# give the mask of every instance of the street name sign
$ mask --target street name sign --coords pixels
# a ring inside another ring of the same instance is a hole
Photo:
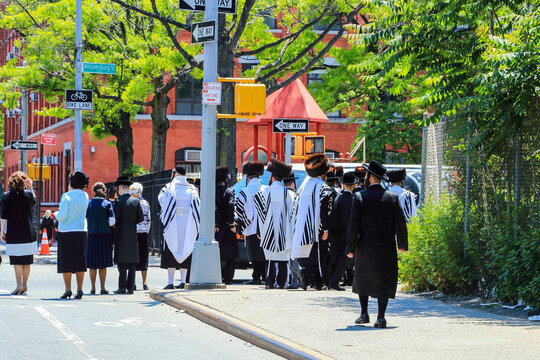
[[[216,37],[216,20],[207,21],[195,23],[191,24],[191,43],[194,44],[215,41]]]
[[[183,10],[198,11],[205,11],[205,0],[179,0],[179,9]],[[218,0],[218,13],[223,13],[236,14],[236,0]]]
[[[65,90],[65,109],[84,110],[93,110],[93,90]]]
[[[56,145],[56,134],[42,134],[41,137],[41,144],[46,145]]]
[[[300,133],[309,131],[309,119],[273,119],[273,133]]]
[[[28,150],[38,150],[38,142],[34,141],[13,140],[10,143],[10,149],[15,150],[25,151]]]
[[[86,73],[107,74],[116,74],[116,64],[94,63],[88,63],[84,62],[83,65],[83,72]]]
[[[202,103],[208,105],[221,105],[222,83],[220,82],[203,82],[202,95]]]

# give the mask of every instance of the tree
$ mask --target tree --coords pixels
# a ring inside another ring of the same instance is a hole
[[[267,95],[289,84],[320,63],[324,57],[345,32],[344,25],[355,21],[356,17],[363,6],[361,1],[350,2],[343,0],[326,0],[322,2],[313,0],[239,0],[238,5],[238,13],[233,15],[219,14],[218,44],[219,62],[218,75],[224,77],[232,77],[236,66],[235,59],[244,56],[256,56],[259,62],[258,66],[243,74],[255,77],[257,81],[268,83]],[[201,15],[172,10],[167,3],[158,3],[154,0],[150,0],[150,4],[133,1],[110,0],[124,7],[159,21],[165,27],[170,41],[192,69],[201,69],[202,65],[185,44],[178,41],[178,31],[189,29],[186,22],[179,21],[183,16],[185,20],[199,19]],[[234,170],[236,161],[236,119],[219,119],[217,125],[218,132],[217,143],[217,159],[219,165],[225,165]],[[234,113],[234,94],[226,83],[223,93],[222,104],[219,111],[223,113]],[[285,30],[285,35],[281,38],[275,38],[264,23],[265,19],[276,19]],[[318,32],[312,31],[315,25],[319,25],[322,30]],[[334,28],[338,31],[334,34],[329,33]],[[190,49],[201,49],[195,46]]]

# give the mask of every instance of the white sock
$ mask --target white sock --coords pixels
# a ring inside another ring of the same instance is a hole
[[[180,269],[180,282],[182,283],[186,283],[187,277],[187,275],[188,269]]]
[[[173,284],[175,271],[177,269],[173,268],[168,268],[168,284]]]

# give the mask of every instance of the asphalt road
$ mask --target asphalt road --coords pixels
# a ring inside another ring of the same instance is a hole
[[[13,267],[9,266],[9,260],[4,256],[4,263],[0,268],[0,360],[37,359],[160,359],[276,359],[274,355],[207,325],[171,307],[152,300],[147,295],[148,291],[136,291],[134,295],[85,295],[82,300],[60,300],[59,296],[63,293],[63,282],[54,265],[34,264],[31,269],[28,296],[13,296],[9,294],[15,287]],[[166,272],[158,268],[149,268],[149,285],[162,288],[166,281]],[[109,290],[115,290],[118,273],[113,267],[109,272],[107,284]],[[90,285],[86,276],[84,287],[85,293],[89,293]],[[139,273],[136,279],[139,287],[141,282]],[[73,289],[77,288],[73,278]]]

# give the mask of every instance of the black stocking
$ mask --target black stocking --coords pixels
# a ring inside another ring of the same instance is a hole
[[[361,307],[361,314],[368,314],[368,301],[369,297],[367,296],[365,296],[359,295],[359,299]]]
[[[380,298],[379,296],[378,301],[378,314],[377,319],[381,319],[385,317],[385,313],[388,303],[388,298]]]

